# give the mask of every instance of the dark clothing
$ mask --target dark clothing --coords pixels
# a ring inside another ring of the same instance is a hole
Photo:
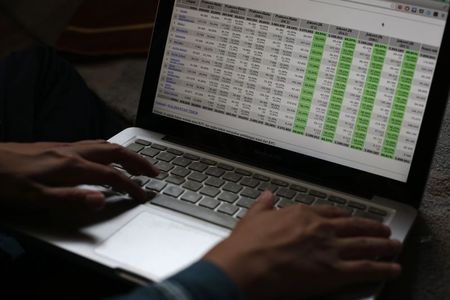
[[[0,141],[30,142],[43,141],[53,141],[70,142],[89,139],[108,139],[126,127],[124,123],[105,108],[105,106],[88,88],[77,72],[71,67],[69,63],[57,56],[52,49],[44,47],[36,47],[32,49],[13,54],[7,59],[0,62]]]
[[[125,128],[125,124],[116,116],[106,109],[105,105],[90,91],[75,70],[65,61],[57,56],[53,50],[45,47],[36,48],[15,54],[0,63],[0,142],[24,142],[53,141],[70,142],[89,139],[108,139]],[[6,284],[0,291],[7,292],[0,295],[2,299],[40,298],[77,299],[83,298],[96,299],[122,293],[128,288],[119,288],[120,284],[110,281],[100,276],[47,254],[31,252],[7,236],[0,234],[0,284]],[[139,289],[114,299],[129,300],[200,300],[213,299],[222,300],[243,298],[238,288],[221,269],[208,262],[201,261],[163,282]]]

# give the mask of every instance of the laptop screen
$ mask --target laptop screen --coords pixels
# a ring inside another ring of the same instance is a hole
[[[403,182],[407,181],[426,105],[448,14],[448,1],[413,0],[393,1],[371,0],[225,0],[217,1],[193,0],[176,0],[172,16],[153,113],[227,133]]]

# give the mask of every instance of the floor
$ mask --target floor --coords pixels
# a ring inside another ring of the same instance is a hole
[[[404,263],[404,275],[396,282],[389,284],[384,295],[386,299],[415,299],[419,300],[438,299],[450,299],[450,165],[450,109],[447,109],[440,137],[422,204],[420,208],[420,215],[411,235],[410,241],[402,259]],[[40,40],[52,44],[67,22],[81,0],[43,0],[39,1],[23,0],[0,0],[0,25],[5,24],[10,27],[8,36],[0,35],[0,57],[13,50],[27,45],[36,40]],[[92,63],[75,65],[81,74],[94,91],[112,107],[129,120],[133,120],[136,114],[145,68],[145,59],[133,58],[121,58]],[[47,2],[43,10],[42,1]]]

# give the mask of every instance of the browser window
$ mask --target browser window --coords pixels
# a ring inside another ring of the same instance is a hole
[[[217,130],[400,181],[406,182],[419,134],[447,18],[448,4],[444,1],[320,0],[228,0],[216,1],[194,0],[176,0],[173,14],[154,108],[154,113]]]

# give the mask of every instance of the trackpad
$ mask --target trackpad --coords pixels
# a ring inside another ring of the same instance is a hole
[[[196,227],[148,213],[142,213],[107,240],[95,250],[98,254],[119,262],[121,267],[133,271],[157,281],[168,277],[183,269],[200,258],[211,248],[224,238],[223,236],[197,228]]]

